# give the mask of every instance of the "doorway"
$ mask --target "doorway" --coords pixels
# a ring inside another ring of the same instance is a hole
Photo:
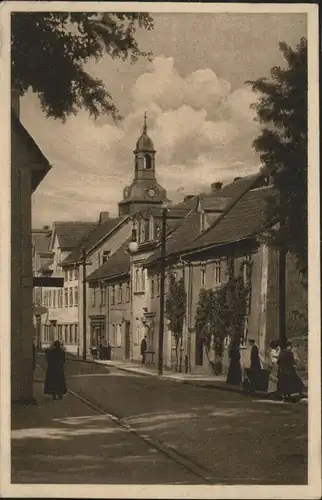
[[[125,321],[125,359],[129,359],[130,357],[130,323],[129,321]]]

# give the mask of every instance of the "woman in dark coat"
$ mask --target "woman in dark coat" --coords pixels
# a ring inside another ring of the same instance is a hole
[[[297,394],[302,396],[304,389],[304,385],[301,379],[296,370],[296,365],[293,352],[292,351],[292,343],[288,341],[286,346],[281,352],[277,361],[278,365],[277,388],[277,392],[282,395],[284,400],[289,399],[292,394]]]
[[[242,377],[240,361],[240,354],[239,345],[235,342],[230,344],[228,352],[229,357],[230,361],[229,366],[226,383],[233,385],[241,385]]]
[[[67,390],[64,372],[65,354],[64,350],[61,347],[59,341],[55,341],[53,347],[48,350],[46,354],[47,362],[47,369],[46,373],[44,389],[44,393],[52,395],[53,399],[57,399],[55,398],[62,399],[63,394],[66,394]]]

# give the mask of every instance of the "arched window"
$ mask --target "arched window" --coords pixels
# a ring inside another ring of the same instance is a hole
[[[144,168],[147,169],[151,169],[152,164],[151,157],[149,154],[145,154],[144,157]]]

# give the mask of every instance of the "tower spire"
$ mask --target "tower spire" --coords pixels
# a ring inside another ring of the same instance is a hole
[[[144,115],[144,119],[143,132],[145,135],[147,132],[147,112],[145,111]]]

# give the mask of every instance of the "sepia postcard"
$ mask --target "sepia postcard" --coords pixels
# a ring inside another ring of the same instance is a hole
[[[6,2],[0,7],[1,45],[0,57],[2,172],[1,198],[1,496],[13,498],[245,498],[313,499],[321,497],[321,390],[319,161],[319,77],[318,6],[313,4],[130,2],[12,2]]]

